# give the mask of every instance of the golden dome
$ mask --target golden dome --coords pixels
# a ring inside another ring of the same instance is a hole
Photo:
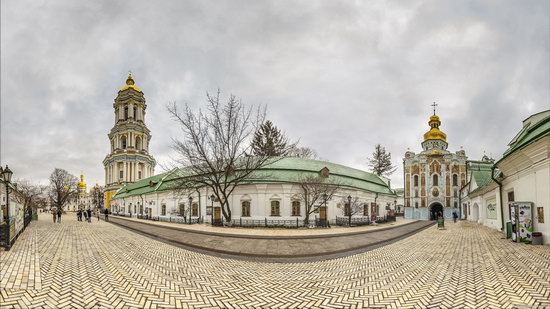
[[[135,84],[133,77],[131,73],[129,73],[129,74],[126,81],[126,85],[121,88],[121,91],[127,90],[127,89],[131,88],[139,92],[141,92],[141,91]]]
[[[431,128],[429,131],[424,134],[424,140],[439,140],[446,141],[446,134],[440,130],[439,129],[440,124],[441,126],[441,122],[438,116],[434,114],[434,115],[430,117],[429,124]]]
[[[86,183],[84,181],[84,176],[82,173],[80,176],[80,182],[78,183],[78,187],[81,189],[86,189]]]

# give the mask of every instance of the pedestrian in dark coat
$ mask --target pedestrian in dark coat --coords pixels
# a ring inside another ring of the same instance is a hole
[[[105,217],[105,221],[108,222],[108,219],[109,211],[106,207],[104,211]]]
[[[87,212],[88,222],[89,223],[91,223],[92,213],[91,209],[89,207],[86,212]]]
[[[57,210],[57,222],[60,223],[61,223],[61,218],[62,212],[60,208]]]

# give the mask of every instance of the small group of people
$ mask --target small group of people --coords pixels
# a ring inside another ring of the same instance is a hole
[[[82,217],[84,214],[85,220],[89,223],[91,223],[92,214],[92,210],[89,208],[86,210],[78,209],[77,214],[77,219],[78,221],[82,221]],[[98,221],[99,219],[99,215],[98,216]],[[99,214],[99,212],[97,213]]]
[[[61,223],[62,210],[59,208],[52,208],[51,211],[51,213],[53,217],[53,223]]]

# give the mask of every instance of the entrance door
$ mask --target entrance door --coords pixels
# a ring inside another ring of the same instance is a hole
[[[443,206],[439,203],[435,203],[430,206],[430,220],[437,220],[439,216],[443,216]]]
[[[214,210],[214,220],[221,220],[221,208],[219,207],[215,207]]]
[[[320,207],[320,220],[326,220],[326,207]]]

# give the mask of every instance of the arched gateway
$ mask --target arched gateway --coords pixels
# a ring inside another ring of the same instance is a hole
[[[437,202],[430,204],[430,220],[437,220],[438,216],[443,216],[443,207],[441,203]]]

